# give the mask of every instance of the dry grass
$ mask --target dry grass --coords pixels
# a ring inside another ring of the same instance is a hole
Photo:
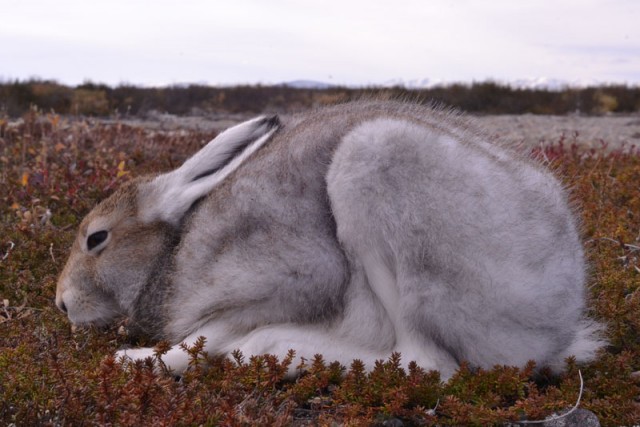
[[[347,368],[318,357],[300,369],[306,371],[295,383],[282,380],[290,360],[279,361],[272,357],[219,359],[209,360],[197,346],[191,350],[193,367],[180,381],[154,372],[150,364],[137,364],[123,368],[110,355],[127,341],[117,330],[72,330],[63,315],[54,308],[55,282],[80,219],[92,206],[130,176],[172,168],[212,136],[195,133],[159,133],[115,124],[107,126],[84,120],[72,121],[31,111],[19,127],[0,120],[0,424],[34,425],[205,425],[330,424],[334,421],[356,425],[368,425],[399,417],[405,424],[430,425],[482,425],[541,418],[572,406],[579,392],[578,367],[570,360],[568,372],[560,377],[533,374],[533,364],[523,369],[499,366],[489,371],[473,371],[464,365],[448,383],[441,383],[438,374],[413,366],[406,372],[399,367],[398,355],[379,363],[369,375],[357,360]],[[610,345],[593,364],[579,367],[586,382],[581,406],[594,412],[604,425],[630,425],[640,422],[640,333],[640,157],[635,153],[615,151],[606,155],[557,144],[537,153],[547,158],[570,188],[583,216],[585,245],[592,269],[589,285],[593,315],[607,323]]]

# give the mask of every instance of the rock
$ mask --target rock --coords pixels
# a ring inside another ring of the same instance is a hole
[[[562,416],[562,414],[556,414],[549,416],[544,420],[537,421],[533,420],[524,420],[520,422],[515,422],[507,424],[506,427],[526,427],[531,426],[554,427],[601,427],[598,419],[594,413],[585,409],[578,409],[567,416]],[[568,410],[563,412],[568,413]]]
[[[540,424],[544,427],[601,427],[598,419],[594,413],[585,409],[577,409],[577,410],[565,417],[552,419],[549,417],[543,422]]]
[[[396,418],[392,418],[385,420],[382,424],[383,426],[388,427],[402,427],[405,425],[404,424],[400,419]]]

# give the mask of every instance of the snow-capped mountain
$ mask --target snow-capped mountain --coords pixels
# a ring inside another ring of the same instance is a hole
[[[297,80],[293,81],[287,82],[280,84],[289,88],[304,89],[328,89],[336,86],[335,85],[323,82],[316,81],[312,80]]]
[[[446,81],[439,79],[424,78],[420,79],[411,79],[395,78],[382,82],[372,82],[365,84],[349,84],[339,85],[313,80],[298,80],[281,83],[282,86],[300,89],[329,89],[341,86],[357,89],[366,88],[388,88],[399,87],[411,90],[427,89],[442,86],[449,86],[453,84],[471,85],[471,82],[466,82]],[[472,82],[482,84],[488,82],[494,82],[499,85],[506,86],[516,89],[521,89],[559,91],[569,88],[581,88],[607,85],[607,83],[598,81],[591,79],[580,79],[570,80],[542,77],[529,78],[517,79],[509,81],[493,80],[487,80]]]
[[[538,89],[543,90],[558,91],[570,88],[582,88],[590,86],[596,86],[607,85],[605,83],[590,79],[565,80],[561,79],[542,77],[526,78],[513,80],[509,81],[493,80],[496,84],[507,86],[520,89]],[[407,89],[426,89],[441,86],[448,86],[457,83],[469,85],[469,82],[459,82],[436,80],[427,78],[423,79],[411,79],[407,80],[401,79],[391,79],[378,86],[387,87],[403,87]],[[474,82],[476,83],[484,83],[492,80]]]

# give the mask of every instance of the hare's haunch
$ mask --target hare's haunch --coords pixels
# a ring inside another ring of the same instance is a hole
[[[442,111],[404,103],[371,101],[344,104],[289,117],[259,117],[226,130],[173,172],[134,179],[103,201],[84,219],[58,284],[56,302],[73,323],[105,324],[125,315],[134,331],[176,344],[162,359],[179,373],[187,368],[188,356],[179,346],[205,336],[207,353],[225,355],[238,348],[246,355],[272,353],[282,357],[292,348],[298,357],[310,358],[318,353],[347,365],[356,357],[372,367],[374,361],[400,351],[405,362],[414,360],[426,369],[438,369],[446,379],[463,360],[486,369],[496,364],[523,365],[529,360],[561,370],[566,356],[575,355],[578,361],[590,361],[601,344],[598,324],[585,318],[585,266],[577,227],[562,186],[542,167],[492,143],[470,129],[465,119]],[[118,353],[136,359],[153,355],[152,349],[144,348]]]

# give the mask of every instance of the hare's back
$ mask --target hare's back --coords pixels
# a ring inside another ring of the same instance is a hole
[[[408,329],[424,331],[431,337],[436,336],[459,358],[469,360],[482,366],[506,362],[520,365],[530,359],[543,360],[567,347],[576,334],[584,303],[584,268],[582,251],[575,223],[562,188],[552,175],[526,160],[487,142],[452,123],[444,121],[438,127],[406,116],[391,116],[362,122],[345,135],[337,148],[327,175],[328,191],[340,241],[353,258],[360,259],[374,267],[372,285],[381,300],[392,301],[386,312],[402,312]],[[505,355],[502,350],[506,344],[517,349]]]

